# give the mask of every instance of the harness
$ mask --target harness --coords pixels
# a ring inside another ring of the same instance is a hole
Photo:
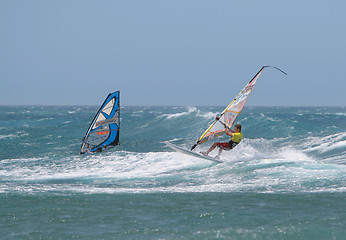
[[[237,144],[238,146],[239,142],[233,142],[233,140],[230,140],[229,142],[229,146],[232,150]]]

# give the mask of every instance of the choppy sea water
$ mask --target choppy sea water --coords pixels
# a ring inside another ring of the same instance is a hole
[[[344,239],[346,222],[345,188],[346,164],[346,108],[312,107],[246,107],[236,122],[243,125],[244,140],[234,150],[223,153],[222,158],[224,162],[220,164],[174,152],[165,146],[164,141],[171,140],[176,144],[190,149],[213,117],[222,111],[224,107],[121,107],[121,121],[120,146],[99,154],[78,156],[81,141],[98,107],[73,106],[63,107],[39,106],[0,106],[0,233],[2,239]],[[205,143],[196,151],[205,150],[211,145]]]

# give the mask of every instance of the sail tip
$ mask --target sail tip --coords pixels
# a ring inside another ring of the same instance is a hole
[[[269,67],[274,68],[286,75],[288,74],[279,68],[274,66],[266,65],[267,66],[263,66],[262,68],[266,68]]]

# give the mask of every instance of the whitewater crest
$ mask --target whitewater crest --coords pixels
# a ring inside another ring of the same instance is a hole
[[[186,107],[184,110],[183,108],[181,112],[165,114],[160,115],[159,118],[173,119],[189,115],[193,115],[193,116],[206,118],[208,119],[214,117],[217,113],[212,112],[208,111],[202,111],[198,108],[196,107]]]

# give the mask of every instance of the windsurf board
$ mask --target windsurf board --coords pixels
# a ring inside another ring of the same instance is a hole
[[[165,141],[165,144],[172,149],[178,152],[192,156],[208,160],[220,163],[222,160],[208,156],[206,156],[202,154],[195,152],[193,152],[191,151],[176,145],[167,141]]]

